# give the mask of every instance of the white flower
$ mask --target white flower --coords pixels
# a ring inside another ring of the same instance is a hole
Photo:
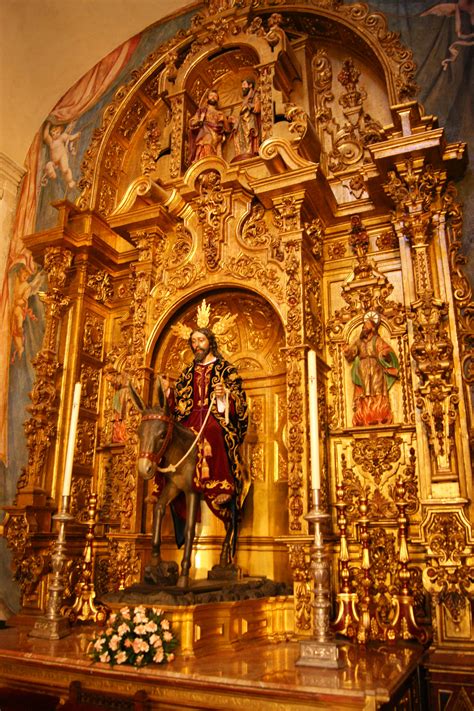
[[[123,607],[125,608],[120,609],[120,613],[124,619],[130,620],[131,617],[129,608],[127,607]]]
[[[94,649],[98,651],[100,651],[105,640],[102,637],[98,639],[97,640],[94,644]]]
[[[114,631],[112,627],[108,627],[105,631],[105,634],[108,636],[112,635]]]
[[[165,619],[164,618],[161,622],[161,626],[163,630],[169,630],[170,626],[169,621]]]
[[[155,654],[153,658],[153,661],[160,663],[163,661],[164,657],[164,653],[162,648],[160,648]]]
[[[147,632],[156,632],[158,628],[156,623],[152,621],[149,621],[145,626],[146,633]]]
[[[99,658],[101,662],[105,663],[110,661],[110,657],[108,653],[109,652],[104,652]]]
[[[145,635],[147,631],[146,628],[147,627],[143,624],[137,624],[137,625],[134,630],[135,634],[138,635]]]
[[[125,662],[127,657],[127,655],[125,651],[120,651],[116,656],[116,660],[117,664],[121,664]]]
[[[163,634],[163,640],[166,642],[170,642],[173,638],[172,632],[166,631]]]

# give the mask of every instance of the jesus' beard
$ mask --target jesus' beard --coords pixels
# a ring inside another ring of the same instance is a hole
[[[194,351],[194,361],[197,363],[201,363],[205,359],[209,352],[209,349],[204,349],[196,348]]]

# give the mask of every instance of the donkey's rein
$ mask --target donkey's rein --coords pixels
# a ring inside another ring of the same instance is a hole
[[[142,416],[142,421],[157,419],[168,422],[168,427],[165,439],[158,453],[148,452],[139,452],[139,458],[146,458],[158,463],[163,456],[170,442],[174,424],[173,419],[167,416],[156,414]],[[166,467],[156,467],[156,472],[165,473],[175,472],[178,467],[187,459],[199,440],[210,416],[212,405],[215,399],[215,393],[212,393],[209,405],[208,411],[199,431],[189,448],[179,461],[175,464],[171,464]]]

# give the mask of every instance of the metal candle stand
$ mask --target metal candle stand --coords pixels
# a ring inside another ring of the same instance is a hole
[[[72,624],[78,621],[85,621],[92,620],[97,623],[103,624],[107,617],[109,610],[106,606],[95,603],[95,593],[93,581],[94,565],[93,552],[94,530],[96,524],[97,504],[97,494],[91,493],[88,500],[88,518],[87,523],[88,531],[86,535],[86,545],[84,551],[79,580],[75,588],[76,592],[76,597],[72,606],[64,608],[64,613]]]
[[[66,539],[65,532],[66,524],[75,518],[68,512],[70,496],[61,496],[61,510],[52,519],[59,522],[58,536],[53,548],[52,561],[53,578],[48,588],[48,599],[46,613],[37,619],[33,628],[29,633],[29,636],[53,640],[61,639],[70,633],[70,627],[68,619],[61,614],[61,610],[65,586],[63,581],[64,567],[66,559],[65,551],[66,547],[65,543]]]
[[[311,548],[311,566],[314,576],[314,600],[313,637],[309,639],[300,641],[300,656],[295,665],[306,666],[332,668],[338,668],[344,665],[339,658],[338,649],[334,636],[330,631],[330,571],[329,558],[323,538],[322,526],[329,518],[329,514],[321,509],[320,502],[320,490],[314,490],[314,506],[305,518],[314,525],[314,542]]]

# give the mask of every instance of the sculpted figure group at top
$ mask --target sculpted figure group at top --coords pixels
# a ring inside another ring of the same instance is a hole
[[[261,108],[260,97],[253,78],[247,78],[242,81],[242,100],[237,116],[232,115],[228,116],[222,111],[219,105],[219,96],[217,91],[211,88],[205,93],[198,109],[189,122],[189,165],[202,158],[209,156],[222,156],[223,145],[229,136],[233,137],[235,155],[234,160],[247,158],[257,154],[261,138],[260,119]]]

